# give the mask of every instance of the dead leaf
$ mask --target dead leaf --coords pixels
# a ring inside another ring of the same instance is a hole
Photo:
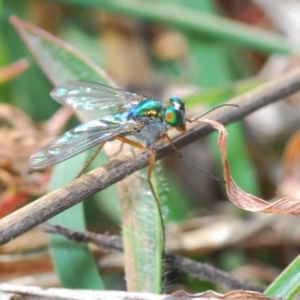
[[[220,151],[227,194],[230,201],[240,208],[248,211],[255,212],[271,213],[288,214],[298,215],[300,212],[300,200],[293,197],[288,196],[280,199],[272,203],[269,203],[262,199],[253,195],[247,193],[240,189],[234,181],[230,173],[229,164],[227,160],[227,132],[223,125],[217,122],[212,120],[205,119],[198,122],[211,125],[211,126],[219,131],[218,142],[218,147]]]
[[[284,177],[279,187],[282,193],[291,196],[298,197],[300,198],[300,153],[299,151],[300,147],[300,131],[297,131],[290,139],[287,144],[284,152],[282,164],[284,172]]]
[[[269,297],[263,294],[258,292],[248,291],[238,290],[229,292],[225,294],[220,294],[210,290],[197,294],[190,294],[184,291],[183,289],[172,294],[173,297],[177,297],[181,299],[191,299],[198,300],[203,299],[212,300],[222,299],[247,300],[251,300],[249,299],[257,300],[278,299],[278,300],[283,298],[277,297]]]
[[[41,149],[57,136],[59,132],[65,125],[73,112],[62,107],[48,122],[41,126],[36,126],[28,115],[12,105],[6,104],[0,104],[0,178],[0,218],[24,204],[30,197],[46,193],[49,179],[49,170],[43,170],[38,172],[29,170],[27,165],[27,161],[31,154]]]

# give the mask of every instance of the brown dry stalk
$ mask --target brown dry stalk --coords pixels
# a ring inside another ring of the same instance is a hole
[[[40,198],[0,220],[0,245],[9,241],[72,206],[82,201],[88,197],[102,190],[124,178],[130,174],[144,167],[148,164],[149,151],[146,151],[134,157],[130,154],[120,156],[111,162],[88,173],[75,180],[61,188],[50,193]],[[272,80],[258,88],[252,91],[233,99],[229,103],[239,104],[239,108],[223,108],[210,114],[210,118],[219,122],[225,124],[241,119],[252,112],[260,108],[292,94],[300,89],[300,67]],[[205,125],[194,124],[184,133],[179,135],[173,139],[175,145],[179,149],[208,134],[213,130],[211,126]],[[162,144],[158,146],[157,155],[157,160],[173,151],[171,144]]]

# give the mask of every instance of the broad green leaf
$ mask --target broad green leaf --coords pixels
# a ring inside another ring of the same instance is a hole
[[[97,267],[91,254],[87,244],[73,242],[60,235],[50,235],[50,251],[55,268],[60,278],[62,286],[70,288],[85,289],[104,289],[102,281],[98,274]],[[55,167],[52,173],[49,191],[55,190],[74,179],[81,169],[82,164],[84,164],[86,160],[86,153],[82,153],[68,160],[61,163]],[[86,230],[83,206],[82,202],[55,216],[49,221],[54,224],[60,224],[76,230]]]
[[[122,230],[124,247],[127,251],[125,253],[125,270],[127,278],[127,289],[130,291],[162,293],[162,257],[163,253],[162,234],[162,228],[159,215],[159,211],[146,179],[147,174],[147,170],[145,169],[131,175],[121,182],[119,186],[121,198],[121,210],[123,222],[123,226]],[[156,181],[162,180],[161,174],[157,174],[158,163],[157,161],[151,178],[157,197],[161,196],[160,192],[162,191],[163,184]]]
[[[115,186],[111,186],[106,189],[98,193],[93,196],[94,202],[97,208],[112,220],[114,223],[119,224],[121,219],[120,217],[119,198],[117,190]],[[107,158],[103,151],[102,150],[95,158],[91,164],[89,168],[91,170],[103,165],[107,162]]]
[[[63,82],[74,80],[81,80],[97,82],[105,84],[111,84],[113,83],[104,70],[72,46],[62,40],[39,28],[14,16],[9,19],[20,35],[32,55],[38,63],[40,67],[53,84],[56,85]]]
[[[111,82],[104,71],[70,45],[39,28],[16,17],[11,17],[11,21],[26,44],[28,48],[48,78],[55,84],[66,81],[77,79],[96,81],[108,84]],[[63,285],[72,288],[103,289],[102,281],[98,275],[97,268],[87,245],[77,245],[62,237],[54,235],[50,237],[51,243],[51,252],[56,269]],[[76,177],[86,160],[87,152],[60,164],[54,168],[53,175],[50,184],[50,190],[56,189],[64,185]],[[85,222],[84,217],[83,204],[81,203],[51,219],[51,222],[60,224],[74,229],[85,230]],[[76,276],[76,274],[86,274],[83,276]]]

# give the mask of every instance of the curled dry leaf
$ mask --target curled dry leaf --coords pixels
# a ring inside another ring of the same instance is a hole
[[[174,297],[177,297],[181,299],[203,299],[212,300],[223,299],[248,300],[252,299],[255,300],[279,299],[278,300],[283,298],[277,297],[269,297],[263,294],[258,292],[248,291],[238,290],[229,292],[225,294],[220,294],[213,291],[207,291],[202,293],[196,294],[191,294],[184,292],[186,291],[180,290],[182,291],[177,291],[171,295]]]
[[[205,119],[200,121],[200,122],[211,125],[211,126],[219,131],[218,142],[218,147],[220,151],[222,163],[226,189],[228,197],[236,206],[245,210],[253,212],[273,213],[286,214],[292,214],[296,215],[300,213],[300,200],[292,197],[285,197],[278,200],[272,203],[269,203],[264,200],[253,195],[247,193],[240,189],[236,184],[231,176],[230,171],[229,165],[227,159],[227,132],[222,124],[212,120]]]
[[[300,151],[299,153],[300,145],[300,131],[297,131],[290,139],[287,144],[284,151],[283,160],[282,164],[284,172],[284,177],[282,182],[279,187],[282,193],[287,195],[296,197],[300,198],[300,186],[299,182],[300,176]]]
[[[30,171],[27,166],[27,161],[30,155],[43,147],[56,137],[59,129],[55,130],[48,130],[49,126],[48,121],[44,126],[36,127],[29,117],[25,113],[13,106],[6,104],[1,104],[0,107],[0,191],[0,217],[6,214],[20,206],[31,197],[43,194],[47,189],[49,177],[49,170],[37,172]],[[58,122],[62,128],[70,114],[64,115],[64,121]],[[58,120],[55,116],[51,120]],[[57,114],[61,117],[61,111]]]

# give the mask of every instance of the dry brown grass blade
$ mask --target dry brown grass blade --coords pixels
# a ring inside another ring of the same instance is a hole
[[[261,300],[274,299],[274,297],[269,297],[263,294],[258,292],[239,290],[233,291],[223,294],[218,293],[209,290],[202,293],[196,294],[191,294],[184,292],[186,291],[181,290],[176,292],[172,294],[172,296],[179,297],[182,299],[204,299],[202,300],[208,299],[212,300],[223,299],[231,299],[240,300],[244,299],[245,300],[250,299],[255,300]],[[281,299],[283,298],[277,297],[276,298],[277,300]]]
[[[0,103],[0,121],[1,125],[0,130],[0,218],[15,210],[22,205],[32,197],[38,196],[46,192],[49,180],[49,169],[37,172],[33,172],[28,169],[27,164],[28,157],[33,153],[42,148],[55,138],[67,122],[73,113],[73,111],[66,107],[63,107],[54,114],[51,119],[41,126],[35,126],[29,116],[18,108],[8,104]]]
[[[241,299],[263,300],[272,299],[284,299],[280,297],[269,297],[261,293],[257,292],[239,290],[230,292],[225,294],[220,294],[213,291],[208,291],[198,294],[190,294],[184,291],[178,291],[170,295],[157,295],[149,293],[142,293],[118,291],[104,291],[82,290],[76,290],[61,288],[43,288],[30,286],[12,285],[13,284],[0,283],[0,292],[5,293],[9,293],[15,295],[20,295],[29,299],[60,299],[64,300],[69,299],[91,299],[100,300],[104,299],[109,300],[119,300],[123,299],[134,300],[138,299],[143,300],[172,300],[195,299],[201,300],[234,299],[236,300]]]
[[[25,71],[26,71],[29,66],[29,62],[24,58],[23,58],[16,61],[5,67],[0,68],[0,83],[4,83],[18,76],[24,72]]]
[[[219,131],[218,142],[218,146],[220,150],[224,176],[226,189],[228,197],[235,205],[245,210],[253,212],[273,213],[288,214],[298,215],[300,212],[300,200],[292,197],[285,197],[278,200],[271,204],[260,198],[245,192],[238,187],[231,176],[230,171],[229,165],[227,159],[227,132],[223,125],[215,121],[206,119],[199,122],[203,123],[208,124]]]
[[[300,151],[299,153],[300,145],[300,131],[297,131],[289,140],[285,148],[282,165],[284,172],[284,177],[279,187],[282,193],[288,195],[296,197],[300,197],[300,186],[299,182],[300,174]]]

